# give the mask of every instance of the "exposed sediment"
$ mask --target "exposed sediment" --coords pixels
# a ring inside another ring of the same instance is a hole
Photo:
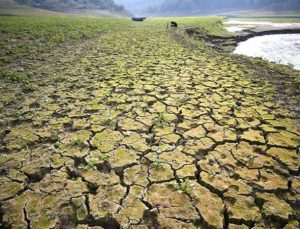
[[[21,94],[20,88],[8,81],[3,81],[0,90],[0,100],[6,102],[1,129],[0,164],[0,228],[75,228],[79,229],[98,228],[271,228],[299,228],[300,172],[300,120],[298,114],[287,109],[280,103],[273,100],[276,92],[273,85],[261,79],[261,72],[229,55],[206,48],[190,50],[177,43],[164,31],[144,28],[132,29],[125,31],[112,31],[81,43],[72,49],[59,49],[35,71],[37,77],[31,80],[40,86],[38,90],[28,93],[16,102],[14,98]]]

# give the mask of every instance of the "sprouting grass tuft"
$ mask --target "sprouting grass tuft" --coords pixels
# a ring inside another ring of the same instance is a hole
[[[187,179],[183,182],[178,184],[178,182],[175,186],[175,188],[179,191],[181,191],[188,194],[191,193],[192,188],[190,183],[189,179]]]
[[[163,167],[159,159],[159,157],[160,156],[156,155],[154,156],[153,156],[151,164],[151,167],[155,169],[159,169],[163,168]]]
[[[107,126],[111,125],[113,121],[112,118],[108,118],[104,120],[100,123],[102,124],[100,125]]]
[[[155,126],[160,128],[164,127],[168,125],[168,122],[164,114],[165,113],[159,113],[155,119],[154,120],[154,124]]]
[[[79,138],[75,138],[74,140],[73,138],[71,142],[73,146],[82,147],[84,144],[85,143],[84,140],[83,140]]]
[[[28,93],[28,92],[32,92],[38,89],[38,86],[36,84],[28,82],[24,82],[23,84],[22,82],[22,88],[23,92]]]
[[[14,70],[2,70],[0,74],[0,78],[3,79],[9,80],[13,82],[24,83],[28,81],[29,77],[25,72],[18,71]]]

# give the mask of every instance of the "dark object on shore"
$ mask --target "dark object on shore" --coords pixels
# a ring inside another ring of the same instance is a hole
[[[178,26],[177,22],[172,21],[170,22],[171,28],[177,28]]]
[[[140,21],[141,22],[145,20],[147,18],[145,17],[132,17],[132,21]]]

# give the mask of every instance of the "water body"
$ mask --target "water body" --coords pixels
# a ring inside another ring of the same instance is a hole
[[[270,61],[282,64],[292,64],[296,70],[300,70],[300,34],[281,34],[279,35],[268,35],[251,38],[248,40],[240,43],[237,47],[234,52],[236,54],[240,54],[253,57],[261,57]]]
[[[299,27],[300,29],[300,23],[278,23],[268,22],[250,21],[246,21],[232,20],[228,20],[228,21],[223,24],[225,24],[225,28],[230,32],[241,32],[244,30],[254,28],[264,27],[268,27],[269,29],[282,28],[292,28]]]

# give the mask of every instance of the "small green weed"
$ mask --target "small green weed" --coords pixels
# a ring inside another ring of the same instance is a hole
[[[103,126],[107,126],[111,125],[113,121],[112,118],[108,118],[104,120],[101,122],[102,127]]]
[[[23,82],[25,83],[22,83],[22,91],[26,93],[35,91],[36,89],[37,91],[38,86],[36,84],[27,82]]]
[[[110,156],[111,155],[103,154],[99,154],[101,155],[96,156],[98,157],[92,158],[88,161],[88,165],[94,169],[95,169],[96,171],[97,167],[96,165],[98,164],[102,164],[103,162],[107,162],[109,160]]]
[[[165,113],[159,113],[158,115],[154,120],[154,125],[157,127],[164,127],[168,125],[168,122],[164,114]]]
[[[152,160],[151,167],[155,169],[159,169],[163,168],[163,167],[160,161],[159,162],[159,157],[160,156],[157,155],[153,156]]]
[[[84,144],[84,140],[76,138],[77,139],[73,139],[71,142],[73,146],[82,147]]]
[[[99,154],[99,159],[105,162],[107,162],[109,160],[110,156],[106,154],[101,154],[100,156]]]
[[[50,137],[51,141],[56,142],[60,140],[60,137],[58,133],[54,132],[52,133],[51,133]]]
[[[24,83],[28,81],[29,77],[26,73],[20,71],[12,70],[3,70],[0,75],[0,78],[3,79],[7,79],[13,82]]]
[[[187,179],[182,183],[176,184],[175,187],[178,191],[181,191],[188,194],[190,193],[192,189],[189,179]]]
[[[189,96],[185,95],[182,95],[179,99],[179,100],[181,103],[185,103],[189,100]]]
[[[178,89],[176,90],[183,90],[184,88],[183,84],[181,83],[179,84],[178,84],[176,88]]]

